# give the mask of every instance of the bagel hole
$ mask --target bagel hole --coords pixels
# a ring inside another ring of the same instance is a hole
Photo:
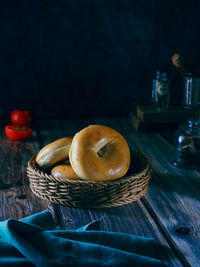
[[[101,159],[105,154],[107,152],[108,144],[104,145],[97,153],[97,154]]]

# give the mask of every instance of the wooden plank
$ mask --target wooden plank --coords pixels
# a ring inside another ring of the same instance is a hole
[[[135,129],[137,131],[147,132],[148,131],[155,131],[155,130],[159,132],[174,132],[178,127],[180,123],[180,122],[175,121],[175,123],[166,123],[165,119],[164,121],[163,119],[163,123],[147,122],[149,121],[143,122],[142,122],[138,116],[132,112],[129,115],[129,119],[132,125]]]
[[[32,134],[30,138],[24,141],[17,142],[11,140],[6,136],[2,127],[1,126],[0,135],[0,190],[0,202],[1,208],[0,219],[5,220],[9,218],[13,218],[17,219],[28,216],[35,213],[40,211],[46,209],[47,203],[37,198],[31,191],[28,185],[29,181],[26,172],[27,164],[29,159],[33,155],[39,150],[38,137],[36,130],[34,128]]]
[[[186,109],[182,107],[179,106],[175,107],[169,107],[169,109],[165,111],[159,112],[154,108],[150,106],[144,106],[138,105],[136,109],[137,109],[137,115],[142,122],[147,123],[180,123],[193,116],[197,113],[198,110],[196,109]]]
[[[157,132],[172,145],[173,145],[174,135],[175,131],[171,132],[173,131],[160,131],[158,130]],[[179,128],[177,127],[175,130],[176,130]]]
[[[34,128],[31,136],[28,140],[18,142],[10,140],[5,134],[3,129],[1,126],[0,131],[0,185],[0,189],[7,188],[15,185],[19,185],[28,184],[28,180],[26,172],[27,163],[29,159],[39,148],[37,141],[37,133]]]
[[[1,209],[0,216],[0,220],[6,220],[11,218],[15,219],[19,219],[36,213],[46,209],[47,207],[47,202],[44,201],[35,196],[31,191],[29,186],[25,185],[23,186],[16,186],[8,189],[0,190],[0,205]]]
[[[74,230],[78,228],[91,222],[91,217],[88,209],[86,209],[72,208],[63,206],[59,206],[60,210],[60,213],[63,221],[64,229],[69,230]]]
[[[198,266],[200,263],[200,229],[199,225],[200,221],[200,202],[199,198],[200,190],[200,174],[196,171],[186,171],[171,166],[168,162],[168,158],[172,151],[172,146],[163,138],[159,134],[153,133],[139,133],[134,130],[128,120],[121,119],[115,119],[113,120],[97,120],[97,123],[105,124],[120,131],[127,139],[131,147],[136,148],[144,153],[151,159],[152,169],[152,180],[151,178],[148,191],[143,201],[143,203],[156,222],[162,230],[168,241],[178,255],[183,264],[187,266]]]

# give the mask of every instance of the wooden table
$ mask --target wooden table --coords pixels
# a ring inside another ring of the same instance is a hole
[[[200,173],[196,171],[183,170],[171,166],[168,162],[168,157],[172,152],[171,138],[174,134],[153,132],[144,133],[136,132],[130,123],[128,119],[120,118],[114,118],[112,119],[97,119],[54,121],[40,121],[34,126],[34,130],[31,138],[23,142],[15,142],[10,140],[6,137],[2,126],[0,133],[1,135],[0,150],[0,172],[1,176],[0,185],[0,200],[1,206],[0,219],[3,220],[10,218],[14,218],[18,219],[46,209],[48,204],[34,195],[29,188],[26,170],[28,160],[32,155],[37,153],[43,146],[59,138],[66,136],[71,136],[89,124],[102,124],[112,127],[120,132],[128,141],[130,148],[141,151],[150,158],[152,167],[152,175],[147,194],[140,200],[131,204],[113,208],[97,209],[77,209],[54,205],[49,207],[55,212],[58,221],[64,229],[74,229],[93,220],[101,218],[101,230],[112,231],[117,231],[150,237],[154,237],[163,247],[164,262],[171,266],[200,266]]]

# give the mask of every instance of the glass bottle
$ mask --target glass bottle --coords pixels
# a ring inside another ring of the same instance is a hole
[[[169,82],[167,77],[167,73],[157,71],[155,80],[153,80],[152,97],[152,101],[153,107],[155,107],[157,111],[165,111],[168,109],[169,103]]]
[[[160,72],[158,69],[156,72],[156,78],[155,76],[153,80],[152,93],[152,106],[155,107],[156,105],[156,99],[155,94],[156,90],[157,82],[159,79]]]
[[[185,82],[184,99],[184,107],[187,108],[196,108],[200,107],[200,78],[198,77],[193,77],[191,73],[189,73],[188,76],[185,77]]]
[[[175,166],[184,168],[193,169],[200,169],[200,117],[196,117],[198,118],[192,118],[190,119],[186,122],[180,125],[180,126],[176,131],[174,136],[173,145],[173,152],[169,159],[170,163]]]

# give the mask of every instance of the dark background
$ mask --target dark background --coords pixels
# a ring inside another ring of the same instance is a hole
[[[1,1],[0,12],[0,85],[1,92],[0,105],[0,117],[8,117],[10,112],[15,108],[32,110],[38,118],[90,117],[99,116],[127,116],[133,102],[138,102],[150,104],[153,74],[158,69],[167,71],[171,84],[171,104],[181,104],[183,91],[181,75],[176,71],[171,62],[171,55],[176,51],[183,55],[192,56],[198,61],[200,57],[200,1],[150,0],[39,0],[32,1],[21,0]]]

